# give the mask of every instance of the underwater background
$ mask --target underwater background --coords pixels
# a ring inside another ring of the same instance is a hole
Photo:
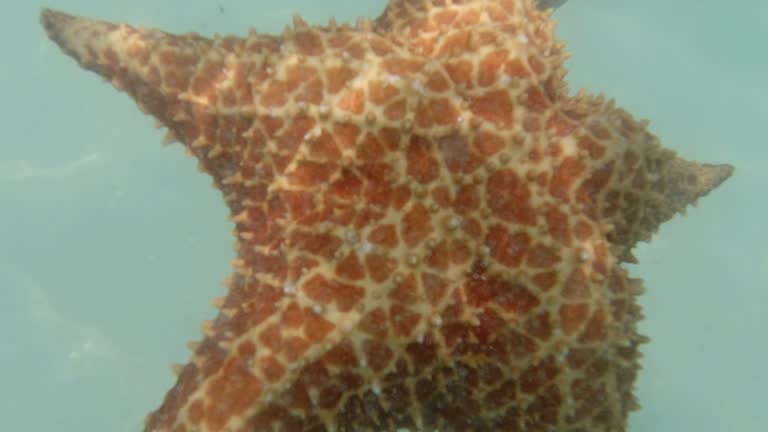
[[[223,295],[222,280],[229,275],[233,241],[223,201],[179,145],[161,147],[162,134],[130,99],[91,73],[85,73],[47,39],[37,20],[41,6],[77,14],[177,32],[246,34],[250,25],[262,32],[280,32],[296,12],[309,22],[325,23],[332,14],[341,21],[380,15],[386,0],[82,0],[2,1],[0,16],[0,272],[0,431],[125,432],[141,430],[145,414],[156,407],[175,379],[168,365],[189,360],[185,341],[200,339],[199,322],[215,317],[209,299]],[[768,1],[571,0],[556,12],[558,37],[567,43],[570,88],[606,93],[636,117],[651,120],[650,130],[668,147],[695,161],[734,164],[736,174],[687,213],[665,224],[650,244],[642,244],[634,251],[641,263],[629,266],[632,276],[645,278],[647,292],[641,300],[646,317],[639,329],[649,337],[636,390],[643,408],[630,416],[630,431],[762,432],[768,430],[768,375],[768,84]]]

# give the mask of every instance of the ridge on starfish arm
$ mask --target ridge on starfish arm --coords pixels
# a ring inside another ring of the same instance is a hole
[[[199,161],[201,170],[211,175],[232,215],[237,254],[227,296],[216,301],[221,313],[203,326],[203,338],[159,408],[147,417],[145,431],[394,431],[527,431],[612,432],[625,431],[628,412],[638,406],[631,392],[638,368],[639,345],[647,340],[635,330],[641,314],[636,298],[644,288],[622,268],[637,240],[648,240],[661,224],[730,177],[733,167],[685,161],[661,146],[645,125],[603,98],[567,92],[563,44],[553,39],[550,11],[539,11],[531,0],[390,0],[385,12],[374,21],[311,27],[298,18],[283,34],[207,38],[196,34],[176,35],[42,10],[41,21],[52,40],[85,68],[103,76],[169,129],[167,141],[179,140]]]

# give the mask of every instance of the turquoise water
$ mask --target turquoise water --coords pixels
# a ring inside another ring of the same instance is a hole
[[[4,31],[0,41],[0,131],[0,337],[0,431],[136,431],[175,380],[168,364],[188,361],[185,341],[199,338],[199,322],[215,313],[208,300],[223,293],[220,283],[229,272],[232,242],[223,202],[179,146],[161,147],[162,135],[128,98],[77,67],[47,40],[37,21],[43,5],[90,16],[183,32],[244,34],[252,24],[260,31],[278,32],[297,11],[308,21],[325,22],[331,14],[343,19],[378,15],[385,0],[282,0],[156,1],[34,0],[26,2],[3,1],[0,23]],[[631,431],[759,432],[768,430],[765,365],[768,361],[768,235],[766,106],[768,66],[768,3],[757,1],[572,0],[557,12],[559,37],[569,44],[570,85],[607,93],[638,117],[651,119],[651,128],[665,144],[691,159],[735,164],[737,174],[683,217],[665,224],[652,243],[640,245],[636,253],[640,261],[630,272],[646,280],[644,333],[650,336],[637,389],[643,409],[631,417]]]

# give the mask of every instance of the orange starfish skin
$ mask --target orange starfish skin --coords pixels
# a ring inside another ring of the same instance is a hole
[[[637,406],[631,391],[638,368],[638,347],[646,339],[635,331],[641,313],[635,299],[643,285],[620,267],[637,241],[649,238],[659,225],[728,178],[731,166],[690,163],[663,148],[645,126],[601,97],[567,94],[563,45],[552,38],[553,22],[529,0],[391,0],[381,18],[350,25],[309,26],[299,19],[279,37],[252,33],[247,38],[171,34],[44,11],[41,20],[50,37],[85,68],[104,76],[169,129],[168,140],[180,140],[213,178],[232,214],[237,255],[227,297],[217,300],[219,317],[203,325],[203,338],[159,408],[148,416],[145,431],[393,431],[401,427],[416,431],[625,431],[628,412]]]

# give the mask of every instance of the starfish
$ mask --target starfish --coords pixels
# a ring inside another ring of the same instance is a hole
[[[639,121],[604,97],[570,92],[565,81],[565,45],[554,39],[551,9],[542,12],[532,0],[390,0],[382,16],[372,21],[311,27],[299,18],[279,36],[250,33],[247,37],[178,35],[42,10],[41,21],[49,36],[83,67],[105,77],[168,130],[167,141],[179,140],[213,179],[232,215],[236,255],[226,297],[214,301],[220,312],[203,326],[203,341],[192,344],[192,361],[179,369],[177,382],[146,420],[145,431],[393,431],[403,427],[413,431],[625,431],[628,413],[639,406],[631,392],[639,366],[639,346],[648,340],[635,329],[642,314],[636,300],[644,285],[622,268],[638,240],[648,240],[660,225],[730,177],[733,167],[689,162],[668,149]]]

